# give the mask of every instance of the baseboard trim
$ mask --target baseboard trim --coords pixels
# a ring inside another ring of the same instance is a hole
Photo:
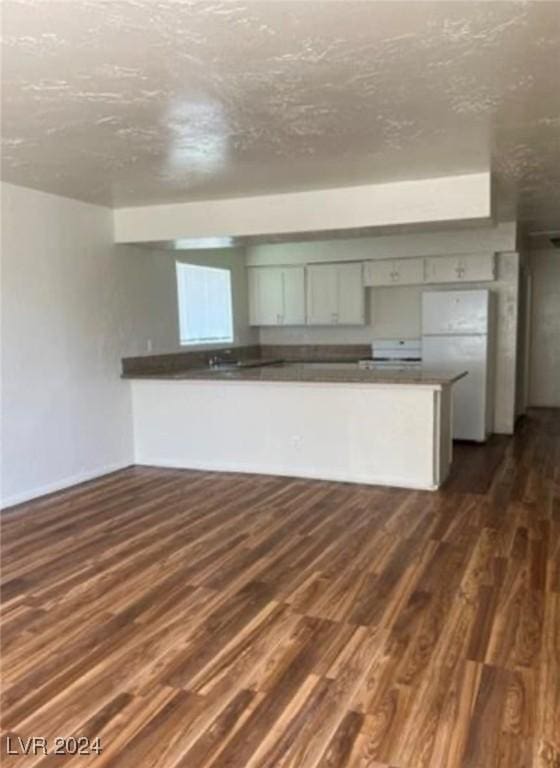
[[[133,465],[133,461],[128,461],[105,466],[94,470],[90,470],[67,477],[58,481],[34,488],[27,491],[4,498],[0,501],[0,511],[38,498],[59,491],[67,489],[71,487],[103,476]]]
[[[259,474],[336,482],[353,483],[399,488],[410,490],[437,491],[439,486],[431,484],[412,483],[399,477],[360,475],[349,476],[342,473],[318,471],[307,468],[300,472],[292,467],[287,468],[272,466],[243,465],[232,463],[216,463],[212,464],[193,462],[184,462],[168,459],[157,459],[146,457],[136,457],[134,465],[143,466],[149,466],[173,469],[181,469],[211,472],[226,472],[246,474]]]

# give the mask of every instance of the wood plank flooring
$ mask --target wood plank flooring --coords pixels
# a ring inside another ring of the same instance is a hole
[[[6,512],[2,518],[3,763],[7,766],[86,766],[122,768],[367,768],[547,768],[560,766],[560,411],[540,410],[529,413],[512,440],[496,438],[488,447],[460,446],[453,477],[441,492],[429,493],[274,477],[220,474],[135,467]],[[100,737],[101,755],[12,754],[16,738],[54,737]]]

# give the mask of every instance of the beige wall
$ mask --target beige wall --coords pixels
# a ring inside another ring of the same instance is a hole
[[[232,283],[234,326],[234,345],[258,343],[258,332],[249,326],[248,309],[248,286],[246,276],[244,251],[237,249],[224,249],[191,251],[152,250],[145,247],[121,245],[115,247],[119,272],[127,293],[127,314],[123,321],[126,325],[123,335],[122,356],[164,353],[190,349],[207,349],[213,345],[180,346],[179,339],[177,295],[175,261],[181,260],[186,262],[230,269],[232,273]]]
[[[530,268],[532,283],[529,394],[529,404],[537,406],[560,406],[560,250],[551,248],[533,251],[530,255]]]

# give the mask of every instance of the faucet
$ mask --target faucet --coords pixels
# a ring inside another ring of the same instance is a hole
[[[208,358],[208,364],[210,368],[217,367],[223,364],[237,364],[237,361],[231,359],[232,349],[226,349],[220,354],[216,354]]]

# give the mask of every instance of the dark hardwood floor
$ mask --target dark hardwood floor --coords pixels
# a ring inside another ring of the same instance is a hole
[[[453,475],[442,492],[430,493],[272,477],[133,468],[8,511],[2,517],[3,762],[7,766],[179,767],[404,768],[541,768],[560,765],[560,412],[539,409],[523,420],[514,439],[494,438],[487,447],[459,446]],[[21,752],[17,738],[54,737],[100,737],[101,755],[7,755],[8,749]]]

